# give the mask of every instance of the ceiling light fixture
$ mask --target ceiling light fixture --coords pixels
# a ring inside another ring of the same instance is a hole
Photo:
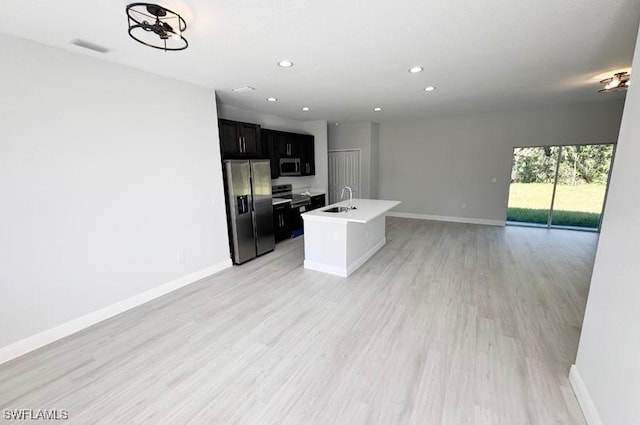
[[[302,110],[303,112],[307,112],[311,110],[310,109],[309,107],[303,107]]]
[[[375,107],[373,110],[376,112],[378,112],[382,111],[382,108],[380,107]]]
[[[428,86],[424,88],[424,91],[428,92],[432,92],[432,91],[436,90],[436,87],[432,86]]]
[[[605,84],[604,88],[598,91],[601,93],[618,92],[627,90],[630,82],[630,75],[626,72],[621,72],[619,73],[615,73],[613,77],[606,79],[600,81],[601,84]]]
[[[243,93],[253,91],[255,90],[255,88],[250,86],[242,86],[244,87],[240,87],[232,89],[233,92],[239,93]]]
[[[278,66],[284,68],[289,68],[293,66],[293,62],[290,61],[285,59],[286,60],[282,60],[277,63]]]
[[[418,73],[422,72],[424,68],[420,66],[413,66],[415,67],[411,67],[408,71],[410,73]]]
[[[183,50],[188,47],[188,41],[183,37],[182,33],[186,30],[187,26],[185,20],[178,14],[159,5],[147,3],[131,3],[126,7],[126,11],[128,19],[128,33],[133,39],[146,46],[166,51],[174,51]]]
[[[266,99],[267,101],[271,102],[275,102],[279,99],[272,97],[270,97]]]

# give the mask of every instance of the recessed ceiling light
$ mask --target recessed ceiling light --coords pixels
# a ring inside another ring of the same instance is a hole
[[[424,91],[429,92],[431,92],[435,90],[437,88],[433,86],[427,86],[429,87],[425,87]]]
[[[308,107],[304,107],[303,106],[302,111],[306,112],[310,111],[310,108]]]
[[[382,111],[382,108],[380,107],[375,107],[373,110],[376,112],[378,112]]]
[[[292,62],[288,60],[281,60],[276,64],[279,66],[283,68],[289,68],[293,66],[293,62]]]
[[[267,101],[271,102],[275,102],[279,99],[272,97],[270,97],[266,99]]]
[[[424,68],[420,66],[415,66],[409,69],[409,73],[417,73],[422,72]]]

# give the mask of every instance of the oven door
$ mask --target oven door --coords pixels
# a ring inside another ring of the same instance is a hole
[[[280,158],[280,176],[300,176],[301,172],[300,159],[298,158]]]

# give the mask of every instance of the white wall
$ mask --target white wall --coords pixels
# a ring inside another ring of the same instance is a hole
[[[347,122],[329,126],[329,150],[360,149],[360,154],[361,178],[360,197],[365,198],[371,198],[371,192],[372,184],[376,190],[378,185],[372,182],[372,176],[377,176],[377,169],[372,171],[372,145],[376,142],[372,142],[372,138],[377,129],[377,124],[367,121],[360,122]],[[375,124],[375,132],[373,128]]]
[[[380,178],[379,173],[380,165],[379,161],[380,139],[380,127],[378,123],[372,123],[371,128],[371,140],[370,163],[370,198],[375,199],[379,199],[379,188]]]
[[[397,211],[430,216],[465,218],[501,222],[505,221],[513,147],[586,143],[616,143],[623,105],[622,101],[614,100],[588,104],[563,105],[543,108],[495,113],[479,113],[471,115],[449,116],[426,119],[389,120],[380,123],[379,198],[403,201]]]
[[[189,275],[230,265],[220,160],[214,91],[0,34],[0,130],[0,302],[0,349],[16,342]],[[178,251],[184,252],[184,260],[178,261]]]
[[[243,109],[218,102],[218,114],[219,118],[251,123],[258,124],[265,128],[269,129],[294,132],[304,132],[304,121],[286,118],[275,115]]]
[[[314,121],[305,121],[303,125],[306,132],[314,135],[314,148],[315,174],[309,187],[313,190],[318,192],[322,192],[326,194],[326,200],[328,203],[328,124],[326,120],[318,120]],[[277,178],[277,181],[282,180]]]
[[[640,419],[640,267],[638,243],[640,239],[640,193],[638,185],[638,163],[640,156],[640,87],[633,83],[628,90],[609,191],[606,213],[604,217],[577,356],[576,369],[586,391],[582,395],[583,406],[592,406],[590,418],[600,417],[603,425],[637,425]],[[640,69],[640,38],[636,46],[633,68]],[[590,425],[598,423],[597,419],[592,419]]]
[[[294,189],[309,189],[320,192],[328,192],[327,122],[322,120],[312,121],[303,121],[286,118],[270,114],[247,110],[219,103],[218,112],[220,118],[250,123],[259,124],[262,128],[314,135],[315,163],[315,176],[293,177],[283,177],[273,180],[273,184],[292,184]]]

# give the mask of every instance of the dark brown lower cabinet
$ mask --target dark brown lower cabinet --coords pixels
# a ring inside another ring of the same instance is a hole
[[[308,209],[309,210],[311,210],[323,207],[326,205],[325,196],[325,194],[319,194],[321,195],[316,195],[311,197],[310,202],[311,200],[311,203]]]
[[[290,208],[289,204],[280,204],[273,207],[275,241],[278,242],[290,238]]]

